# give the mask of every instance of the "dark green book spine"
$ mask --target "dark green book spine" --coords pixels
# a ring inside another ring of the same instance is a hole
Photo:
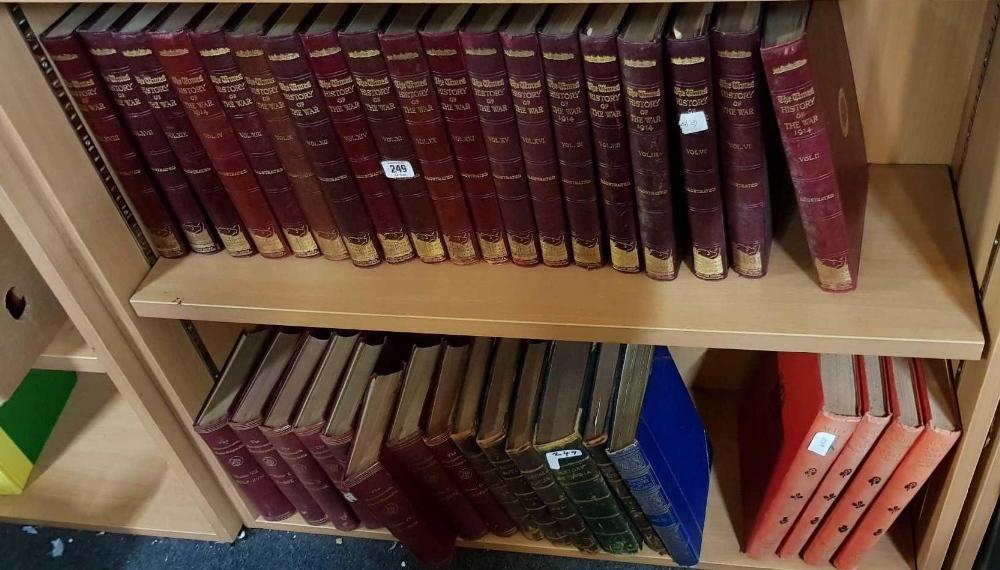
[[[579,434],[574,434],[568,437],[550,444],[536,446],[536,450],[546,459],[548,468],[592,530],[602,548],[609,553],[617,555],[629,555],[638,553],[642,547],[641,539],[631,521],[613,495],[593,459],[586,449]]]

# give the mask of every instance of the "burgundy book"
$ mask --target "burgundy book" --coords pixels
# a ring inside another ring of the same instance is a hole
[[[618,58],[617,35],[628,8],[628,4],[603,4],[595,8],[580,33],[580,46],[586,83],[595,159],[597,167],[612,266],[616,270],[627,273],[638,273],[641,269],[639,250],[641,246],[636,211],[625,104],[622,94],[621,72]]]
[[[140,123],[144,137],[162,131],[228,252],[237,257],[253,255],[257,251],[249,239],[243,222],[212,166],[174,92],[151,50],[145,49],[118,51],[112,30],[116,21],[129,19],[140,7],[130,8],[125,4],[116,4],[109,7],[99,19],[78,28],[77,33],[86,46],[107,84],[115,86],[114,92],[124,94],[141,92],[141,97],[121,99],[119,104],[128,106],[130,111],[122,111],[129,123],[129,116],[147,106],[155,120],[154,124]]]
[[[441,236],[441,223],[448,224],[448,230],[454,229],[450,219],[442,220],[435,212],[433,199],[428,193],[427,185],[408,133],[406,124],[379,45],[378,31],[391,6],[370,4],[362,6],[337,33],[346,57],[347,65],[353,77],[382,161],[382,167],[386,175],[395,182],[393,187],[420,259],[427,263],[440,262],[448,257],[444,242],[448,236]]]
[[[673,120],[677,130],[692,243],[694,272],[697,277],[707,280],[724,279],[728,272],[728,261],[724,210],[718,161],[717,134],[709,34],[713,4],[683,4],[676,11],[667,36],[666,49],[670,62],[671,87],[674,110]]]
[[[500,32],[519,138],[524,156],[524,163],[538,230],[543,263],[548,266],[558,267],[569,265],[572,258],[558,165],[540,47],[536,31],[539,21],[548,9],[546,4],[526,4],[515,7]]]
[[[761,55],[800,212],[821,289],[836,292],[854,290],[857,286],[868,182],[866,151],[852,69],[839,3],[792,3],[785,7],[769,6],[765,17]]]
[[[289,464],[262,432],[261,427],[264,412],[272,398],[276,386],[301,344],[302,335],[293,330],[281,330],[270,339],[258,364],[237,398],[228,424],[264,470],[308,524],[319,525],[327,523],[331,520],[300,480]]]
[[[190,123],[210,161],[210,165],[221,178],[222,184],[247,228],[258,251],[265,257],[284,257],[290,252],[266,200],[214,93],[201,87],[210,83],[186,36],[175,41],[165,36],[154,40],[150,30],[169,16],[170,7],[165,10],[163,5],[146,4],[131,17],[117,23],[113,36],[117,47],[128,60],[136,79],[151,102],[157,97],[169,92],[170,100],[161,102],[170,106],[171,115],[187,114]]]
[[[760,17],[762,8],[760,3],[722,4],[711,32],[712,60],[717,91],[716,108],[719,124],[719,137],[731,266],[735,272],[744,277],[763,277],[767,271],[771,242],[771,217],[768,174],[762,116],[762,92],[766,91],[760,61]]]
[[[336,30],[346,5],[326,5],[307,32],[300,32],[299,37],[309,57],[309,61],[325,101],[328,112],[372,221],[386,260],[390,263],[400,263],[413,258],[415,254],[402,214],[394,196],[393,187],[405,194],[407,181],[388,180],[382,167],[378,150],[373,139],[363,107],[340,44]],[[291,6],[285,14],[302,10],[297,6]]]
[[[210,395],[205,402],[194,423],[194,430],[209,445],[220,464],[265,520],[276,521],[287,519],[295,513],[295,509],[269,476],[262,469],[254,457],[228,424],[233,404],[259,363],[264,351],[273,339],[275,329],[263,328],[251,332],[243,331],[237,340]]]
[[[513,262],[522,266],[532,266],[539,263],[539,244],[533,207],[515,118],[514,109],[503,56],[503,49],[498,31],[502,19],[509,9],[507,4],[479,5],[459,34],[468,74],[475,99],[489,162],[495,185]]]
[[[598,182],[595,172],[594,156],[580,43],[579,29],[590,8],[588,4],[563,4],[555,7],[538,33],[550,103],[556,149],[567,217],[569,222],[574,263],[590,270],[604,265],[602,220],[598,198]]]
[[[400,7],[379,34],[379,41],[390,78],[397,92],[404,119],[443,233],[450,259],[457,264],[471,264],[479,260],[479,254],[474,229],[448,136],[440,110],[440,105],[432,83],[431,73],[417,30],[428,9],[428,5],[408,4]]]
[[[665,100],[665,71],[662,42],[663,31],[670,9],[667,4],[642,4],[634,7],[618,38],[618,51],[621,64],[622,81],[625,92],[625,110],[628,123],[630,148],[643,257],[646,275],[657,280],[671,280],[676,278],[679,254],[674,225],[674,216],[669,159],[667,114]]]
[[[419,32],[437,95],[438,104],[444,119],[469,209],[475,226],[479,247],[484,260],[492,264],[506,263],[510,258],[504,236],[504,226],[480,125],[474,96],[469,83],[458,33],[458,26],[471,6],[463,4],[438,5]]]

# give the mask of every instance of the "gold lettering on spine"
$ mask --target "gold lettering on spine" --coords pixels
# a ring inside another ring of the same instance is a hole
[[[541,238],[540,243],[543,263],[547,266],[554,267],[561,267],[569,264],[569,255],[564,238],[560,238],[555,240],[547,238]]]
[[[183,229],[188,242],[192,250],[198,253],[212,253],[218,251],[218,246],[212,236],[201,223],[197,224],[185,225]]]
[[[248,58],[259,57],[264,55],[263,51],[259,49],[251,49],[247,50],[237,50],[235,53],[236,56],[242,58]]]
[[[604,262],[601,250],[599,243],[586,243],[574,237],[571,240],[575,265],[589,269],[595,269],[602,266]]]
[[[418,255],[423,262],[428,263],[434,263],[442,261],[447,258],[443,244],[436,232],[429,234],[421,234],[414,232],[410,235]]]
[[[274,256],[286,253],[286,250],[278,233],[272,229],[258,232],[251,232],[251,235],[257,248],[262,255],[269,255]]]
[[[245,256],[250,255],[255,251],[247,239],[245,233],[238,227],[228,228],[218,227],[217,230],[225,248],[234,256]]]
[[[150,236],[153,242],[154,248],[164,256],[176,256],[182,254],[185,250],[178,240],[176,235],[172,231],[162,228],[158,234],[156,231],[150,231]]]
[[[161,50],[158,54],[159,56],[168,57],[177,57],[189,54],[189,50],[185,48],[176,48],[174,49]]]
[[[453,262],[461,265],[472,264],[478,261],[478,256],[471,232],[456,236],[446,236],[445,240],[448,253]]]
[[[408,53],[396,54],[388,54],[385,56],[386,60],[391,61],[407,61],[412,60],[418,58],[418,54],[414,52],[406,52]]]
[[[818,275],[821,286],[825,289],[837,291],[844,290],[849,290],[853,284],[848,265],[845,260],[823,260],[819,258],[814,258],[814,262]]]
[[[227,47],[221,47],[219,48],[215,48],[204,50],[199,51],[199,54],[204,57],[215,57],[225,55],[230,53],[230,49]]]
[[[296,52],[292,52],[288,53],[278,54],[269,55],[267,60],[279,62],[288,61],[292,61],[298,58],[299,54]]]
[[[734,244],[733,253],[733,265],[735,270],[741,275],[748,277],[759,277],[763,275],[763,270],[762,257],[759,244],[749,245]]]
[[[342,49],[338,46],[334,46],[316,50],[310,51],[308,55],[312,58],[318,58],[327,56],[334,55],[341,53]]]
[[[457,55],[457,51],[452,49],[428,49],[424,52],[429,56],[434,57],[448,57]]]
[[[483,258],[487,263],[494,264],[502,264],[509,261],[509,257],[507,248],[501,236],[497,234],[486,235],[481,233],[478,237]]]
[[[361,59],[374,57],[378,57],[382,53],[378,50],[370,49],[368,50],[361,50],[352,52],[348,52],[348,57],[354,59]]]
[[[78,56],[74,53],[63,53],[61,54],[51,54],[50,57],[53,61],[62,62],[72,61],[78,59]]]
[[[699,278],[712,280],[722,278],[724,273],[723,257],[719,249],[711,250],[700,248],[694,248],[693,256],[695,273]]]
[[[377,250],[370,237],[366,235],[347,239],[346,242],[342,242],[342,246],[346,245],[345,256],[339,259],[343,259],[349,256],[356,267],[368,267],[376,265],[381,261]]]
[[[533,265],[539,262],[538,253],[533,235],[523,236],[525,237],[518,236],[508,233],[508,241],[512,258],[517,263],[524,265]]]
[[[584,55],[584,61],[588,63],[602,64],[611,63],[617,61],[617,56],[613,55]]]
[[[383,250],[386,260],[390,263],[399,263],[410,259],[414,257],[414,249],[408,237],[403,232],[389,234],[379,234],[378,238]]]
[[[340,234],[335,231],[329,231],[323,232],[314,230],[313,235],[324,258],[335,261],[347,259],[350,257],[348,250]]]
[[[637,273],[640,269],[638,248],[635,242],[630,243],[611,240],[610,254],[613,268],[618,271],[630,273]]]
[[[772,69],[772,73],[775,75],[781,74],[798,69],[806,65],[807,61],[805,59],[801,59],[793,62],[788,63]]]
[[[644,247],[644,259],[646,267],[646,272],[649,277],[659,280],[673,280],[676,276],[676,269],[671,251],[662,251]]]
[[[494,55],[498,52],[492,48],[468,48],[464,51],[466,55],[477,56],[487,56]]]
[[[707,60],[703,56],[692,56],[691,57],[687,57],[671,58],[671,63],[675,65],[695,65],[703,63]]]

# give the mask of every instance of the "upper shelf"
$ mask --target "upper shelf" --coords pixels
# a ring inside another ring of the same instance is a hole
[[[192,255],[176,260],[160,259],[131,300],[138,314],[146,317],[487,336],[652,343],[682,346],[874,354],[963,359],[980,359],[984,341],[949,175],[946,166],[872,166],[859,289],[847,294],[824,293],[818,288],[800,225],[795,219],[774,247],[768,276],[754,281],[733,275],[720,282],[702,282],[685,269],[676,281],[666,283],[604,269],[589,272],[576,268],[553,269],[544,267],[426,265],[416,261],[367,269],[315,259],[266,260]]]

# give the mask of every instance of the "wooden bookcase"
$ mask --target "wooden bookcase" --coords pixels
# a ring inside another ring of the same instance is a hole
[[[333,527],[310,527],[297,517],[277,524],[260,521],[189,426],[213,382],[208,361],[189,339],[191,320],[211,353],[223,354],[241,322],[535,338],[667,343],[676,349],[716,449],[702,567],[806,568],[800,560],[753,561],[740,554],[742,530],[734,409],[751,349],[902,355],[952,360],[965,434],[929,487],[925,498],[865,562],[871,568],[965,568],[980,540],[988,488],[997,476],[995,448],[981,457],[1000,398],[1000,365],[995,338],[1000,321],[1000,286],[991,286],[1000,220],[1000,65],[991,58],[1000,4],[994,0],[842,0],[869,156],[871,180],[859,291],[843,295],[824,294],[816,287],[795,220],[776,243],[770,275],[756,282],[732,276],[719,284],[698,281],[687,270],[671,284],[599,270],[408,264],[364,270],[321,260],[233,260],[222,255],[166,260],[148,259],[90,161],[39,66],[22,37],[28,23],[40,31],[69,5],[37,1],[0,9],[0,211],[68,313],[96,361],[80,351],[61,352],[73,366],[102,366],[118,393],[108,392],[100,417],[112,424],[121,421],[114,411],[125,405],[145,429],[151,443],[126,439],[138,457],[154,446],[218,539],[231,540],[241,525],[337,535]],[[467,546],[576,557],[591,556],[541,543],[493,538]],[[626,560],[667,565],[671,559],[644,553]],[[363,531],[349,535],[385,539],[386,533]],[[29,508],[10,518],[35,520]],[[122,472],[123,494],[134,480]],[[68,337],[62,346],[85,346]],[[43,363],[64,358],[48,353]]]

